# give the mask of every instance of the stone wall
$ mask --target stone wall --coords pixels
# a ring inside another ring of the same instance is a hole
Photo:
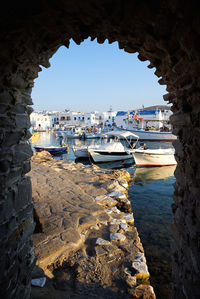
[[[34,228],[32,213],[33,208],[31,192],[31,185],[30,178],[24,176],[30,169],[30,158],[32,154],[32,150],[26,141],[30,136],[28,129],[30,125],[29,119],[30,109],[28,105],[31,103],[30,92],[27,88],[27,83],[23,82],[19,76],[17,81],[12,79],[12,72],[6,74],[11,78],[2,78],[0,88],[0,182],[0,229],[1,253],[0,257],[1,271],[0,278],[1,276],[0,295],[1,298],[29,298],[30,294],[30,276],[32,268],[34,264],[34,259],[33,250],[31,242],[31,238]]]
[[[199,162],[199,97],[200,43],[199,39],[200,29],[200,20],[196,1],[160,1],[108,0],[96,1],[92,0],[28,1],[14,2],[8,0],[1,9],[0,54],[1,65],[0,92],[0,144],[1,152],[0,156],[1,212],[1,257],[2,261],[1,288],[5,298],[28,298],[30,275],[33,262],[32,250],[30,240],[33,229],[31,193],[30,180],[24,176],[29,171],[31,151],[25,142],[29,136],[28,131],[31,100],[30,94],[34,79],[40,70],[40,65],[49,67],[49,59],[60,45],[68,46],[71,37],[78,45],[89,36],[102,44],[107,38],[110,43],[118,40],[119,48],[131,53],[139,52],[138,58],[142,61],[150,60],[149,68],[157,67],[155,73],[159,78],[159,83],[167,85],[168,94],[164,98],[174,104],[172,109],[174,114],[171,120],[174,127],[174,133],[178,136],[178,140],[174,143],[178,165],[176,172],[176,178],[173,209],[174,215],[172,251],[173,261],[174,298],[199,298],[199,272],[200,268],[199,253],[200,240],[199,231]]]

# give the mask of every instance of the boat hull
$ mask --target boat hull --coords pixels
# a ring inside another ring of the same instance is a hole
[[[133,157],[135,161],[136,167],[140,167],[159,166],[167,166],[176,165],[177,163],[175,159],[174,154],[151,154],[142,152],[138,152],[136,150],[133,154]]]
[[[120,129],[123,131],[129,131],[137,135],[138,135],[140,141],[162,141],[171,142],[177,139],[177,137],[170,132],[166,132],[150,131],[136,130],[130,129],[126,130],[124,129]],[[135,137],[131,138],[134,139],[134,138]]]
[[[122,161],[133,158],[132,154],[128,154],[127,152],[112,152],[98,151],[88,150],[88,151],[90,155],[94,161],[96,163],[107,162]]]
[[[68,148],[69,147],[60,147],[62,148],[56,147],[58,148],[54,147],[56,148],[41,147],[34,147],[36,152],[38,152],[47,151],[53,155],[54,153],[54,155],[59,154],[66,153]]]
[[[72,149],[74,154],[76,158],[87,158],[89,157],[88,148],[89,147],[77,147],[73,146]]]

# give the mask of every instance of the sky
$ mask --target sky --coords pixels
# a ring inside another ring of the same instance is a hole
[[[80,45],[76,45],[71,39],[69,49],[63,46],[59,48],[50,60],[51,67],[46,69],[44,66],[35,81],[34,87],[32,93],[32,98],[34,103],[33,110],[52,110],[61,111],[67,109],[74,111],[86,112],[99,111],[108,111],[111,106],[113,111],[138,109],[144,107],[155,105],[167,105],[162,96],[166,93],[166,86],[161,86],[158,82],[159,78],[154,74],[155,70],[147,68],[149,62],[142,62],[137,58],[137,54],[131,54],[119,49],[117,42],[110,44],[106,41],[102,44],[98,44],[95,40],[91,42],[89,38]]]

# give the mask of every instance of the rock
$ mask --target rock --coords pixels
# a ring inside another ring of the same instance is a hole
[[[99,202],[97,201],[102,201],[108,196],[104,195],[101,195],[97,196],[93,199],[95,199],[95,201]]]
[[[132,225],[134,225],[134,219],[133,214],[130,213],[130,214],[125,215],[124,218],[126,221],[128,223]]]
[[[140,284],[142,285],[137,286],[134,292],[133,291],[133,295],[137,298],[154,299],[156,299],[156,297],[153,289],[152,286],[148,285],[144,285]]]
[[[146,259],[144,255],[144,253],[140,252],[135,256],[135,257],[134,261],[138,261],[146,263]]]
[[[111,224],[113,225],[110,225],[109,229],[110,233],[114,233],[118,232],[119,228],[119,225],[115,224]]]
[[[132,288],[136,286],[137,282],[137,281],[136,277],[129,275],[128,275],[126,279],[126,283]]]
[[[79,219],[79,224],[82,228],[86,229],[84,228],[88,228],[93,225],[96,225],[98,221],[97,221],[96,217],[95,217],[91,215],[87,216],[84,216]]]
[[[99,230],[99,228],[98,224],[94,225],[93,225],[89,227],[89,229],[94,230]]]
[[[117,191],[114,191],[108,194],[107,195],[107,196],[117,199],[122,200],[127,198],[125,194],[121,192]]]
[[[53,160],[52,156],[51,155],[48,151],[42,151],[40,152],[34,152],[33,157],[32,155],[31,161],[37,162],[40,161],[40,162],[45,161]]]
[[[110,224],[120,224],[125,223],[127,222],[123,219],[117,219],[113,218],[110,222]]]
[[[44,286],[46,282],[46,277],[42,277],[38,278],[35,278],[31,280],[31,284],[34,286],[40,287],[44,287]]]
[[[111,242],[113,240],[118,241],[122,242],[120,241],[125,241],[126,237],[126,236],[120,233],[112,233],[111,232],[110,237]]]
[[[88,230],[86,229],[81,232],[81,236],[82,240],[85,240],[86,236],[88,232]]]
[[[125,188],[128,188],[128,183],[125,179],[121,179],[117,181],[119,182],[119,184]]]
[[[145,262],[138,261],[134,261],[132,264],[132,267],[137,271],[140,273],[149,274],[147,266]]]
[[[120,228],[124,230],[125,231],[129,230],[128,229],[128,227],[127,223],[121,223],[120,226]]]
[[[99,196],[100,199],[100,197],[103,198],[99,200],[95,199],[97,202],[97,203],[106,207],[112,207],[116,206],[117,202],[117,201],[110,197],[106,196]]]
[[[102,239],[103,238],[97,238],[96,243],[98,245],[110,245],[110,241]]]
[[[116,206],[115,207],[107,208],[106,210],[108,214],[109,212],[109,214],[114,212],[115,213],[120,214],[121,212]]]

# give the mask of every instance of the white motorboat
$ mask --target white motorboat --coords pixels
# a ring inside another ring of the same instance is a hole
[[[81,127],[77,126],[67,126],[65,127],[61,130],[62,129],[58,130],[54,130],[54,132],[58,137],[62,136],[69,139],[74,138],[72,139],[76,138],[80,138],[82,134]]]
[[[173,135],[172,132],[158,131],[149,131],[134,129],[127,130],[138,136],[139,136],[139,140],[142,141],[164,141],[169,142],[173,141],[177,139],[177,136]],[[125,129],[120,129],[120,130],[124,131],[128,131]]]
[[[85,132],[81,135],[81,139],[93,139],[100,138],[101,137],[101,133],[95,133],[89,132]]]
[[[72,149],[74,154],[76,158],[89,158],[88,147],[89,146],[84,146],[84,145],[82,146],[72,146]]]
[[[136,167],[140,167],[157,166],[165,166],[176,165],[177,163],[174,156],[174,149],[147,149],[137,148],[139,149],[135,149],[131,150],[133,157],[135,161]]]
[[[111,131],[104,135],[106,135],[110,137],[115,137],[114,141],[111,139],[109,143],[94,147],[88,147],[88,152],[91,158],[97,163],[102,162],[123,161],[132,158],[132,152],[129,150],[133,150],[134,146],[130,141],[132,137],[137,138],[138,140],[138,136],[130,132],[126,131],[127,132],[117,131]],[[123,145],[119,139],[123,139],[127,141],[127,146]]]

